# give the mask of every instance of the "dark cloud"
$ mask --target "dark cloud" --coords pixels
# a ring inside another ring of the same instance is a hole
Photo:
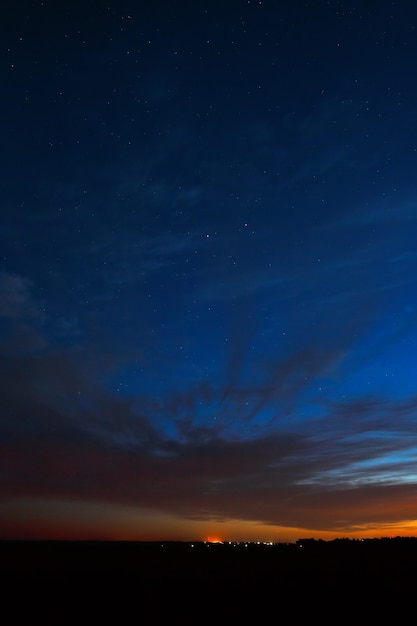
[[[217,520],[240,519],[265,524],[347,532],[386,520],[388,507],[392,523],[412,517],[413,471],[415,397],[396,402],[374,396],[327,403],[317,397],[313,414],[299,426],[298,421],[304,394],[312,383],[336,369],[341,356],[311,348],[282,360],[265,360],[255,375],[247,377],[248,343],[236,334],[222,385],[204,382],[156,397],[146,394],[122,398],[111,397],[96,377],[98,373],[69,350],[56,352],[45,349],[20,356],[15,350],[2,353],[1,489],[2,501],[18,498],[65,498],[150,508],[194,520]],[[266,411],[268,418],[258,422]]]
[[[40,319],[42,315],[40,307],[35,301],[32,294],[33,284],[31,280],[20,275],[6,272],[0,273],[0,317],[14,321],[30,318]]]

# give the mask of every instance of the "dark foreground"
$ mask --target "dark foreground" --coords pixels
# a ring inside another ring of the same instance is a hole
[[[402,623],[414,608],[417,591],[417,539],[397,538],[363,541],[337,540],[333,542],[302,540],[294,544],[259,545],[255,544],[54,542],[0,542],[0,578],[2,607],[0,623],[6,626],[86,624],[163,624],[175,621],[184,624],[288,623],[295,624],[312,620],[330,624],[348,621],[358,624],[384,619]]]

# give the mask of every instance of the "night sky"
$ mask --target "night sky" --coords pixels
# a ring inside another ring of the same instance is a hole
[[[155,540],[253,540],[292,541],[298,538],[417,536],[417,80],[417,3],[410,1],[239,0],[33,1],[3,2],[0,12],[1,52],[0,375],[0,538]]]

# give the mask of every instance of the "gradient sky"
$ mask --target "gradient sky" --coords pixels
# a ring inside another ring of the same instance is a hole
[[[409,1],[280,0],[167,1],[24,1],[3,3],[0,14],[2,95],[0,106],[2,156],[0,234],[0,538],[156,539],[293,540],[298,538],[371,537],[417,534],[417,81],[417,4]]]

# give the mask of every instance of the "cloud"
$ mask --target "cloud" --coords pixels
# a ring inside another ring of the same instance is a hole
[[[13,321],[21,320],[26,318],[41,319],[42,315],[40,307],[35,301],[32,294],[33,288],[33,283],[27,278],[14,273],[0,272],[0,317]]]
[[[415,223],[416,208],[414,202],[407,202],[402,199],[401,204],[393,206],[384,201],[380,206],[366,207],[366,210],[357,209],[339,217],[327,224],[324,228],[340,228],[344,229],[349,228],[361,228],[371,226],[388,226],[403,225],[408,222]]]
[[[32,283],[17,275],[2,275],[3,315],[11,331],[0,345],[0,395],[3,404],[0,419],[0,498],[4,501],[20,498],[72,499],[148,508],[190,519],[239,519],[266,524],[342,531],[372,524],[410,519],[413,513],[414,462],[417,451],[413,448],[417,402],[414,396],[395,401],[380,394],[356,396],[347,401],[330,392],[318,391],[324,380],[330,389],[346,371],[345,360],[355,334],[343,316],[332,330],[301,335],[284,347],[270,344],[265,354],[250,350],[258,335],[252,309],[243,309],[230,320],[228,349],[219,359],[217,371],[209,378],[173,378],[177,382],[152,392],[148,386],[154,372],[151,359],[142,363],[146,375],[138,379],[132,395],[116,396],[107,382],[110,375],[117,375],[119,366],[129,367],[134,355],[121,349],[107,356],[103,347],[91,344],[51,345],[39,329]],[[369,321],[366,311],[354,317],[353,330],[367,329]],[[20,348],[30,334],[39,341],[27,341],[25,351]]]
[[[413,472],[415,397],[396,402],[376,396],[332,403],[319,395],[309,416],[300,419],[306,397],[315,383],[338,367],[340,356],[314,348],[289,355],[284,359],[266,359],[249,373],[247,344],[238,335],[222,380],[188,385],[162,395],[143,394],[124,398],[112,397],[100,381],[99,371],[71,351],[52,352],[46,349],[31,355],[2,354],[0,391],[3,402],[0,429],[0,496],[3,501],[18,498],[73,499],[150,508],[191,519],[239,519],[267,524],[341,531],[386,521],[388,512],[392,521],[409,519],[415,509]]]
[[[51,446],[45,441],[22,441],[16,446],[3,446],[0,457],[2,498],[19,497],[65,498],[117,503],[151,508],[191,519],[232,519],[255,520],[266,524],[332,530],[346,530],[387,520],[387,511],[391,521],[409,519],[413,517],[414,483],[377,481],[377,467],[374,481],[369,480],[370,474],[368,467],[366,482],[353,482],[344,475],[344,467],[369,460],[369,452],[375,457],[375,440],[359,447],[353,444],[349,447],[342,436],[331,435],[320,442],[307,426],[304,434],[283,432],[246,441],[230,441],[214,438],[204,443],[171,444],[171,455],[156,454],[150,449],[123,449],[118,446],[89,441],[79,442],[62,441]],[[325,473],[339,475],[339,481],[325,480]],[[316,482],[305,480],[315,475],[322,478]],[[401,449],[403,441],[396,444]]]

